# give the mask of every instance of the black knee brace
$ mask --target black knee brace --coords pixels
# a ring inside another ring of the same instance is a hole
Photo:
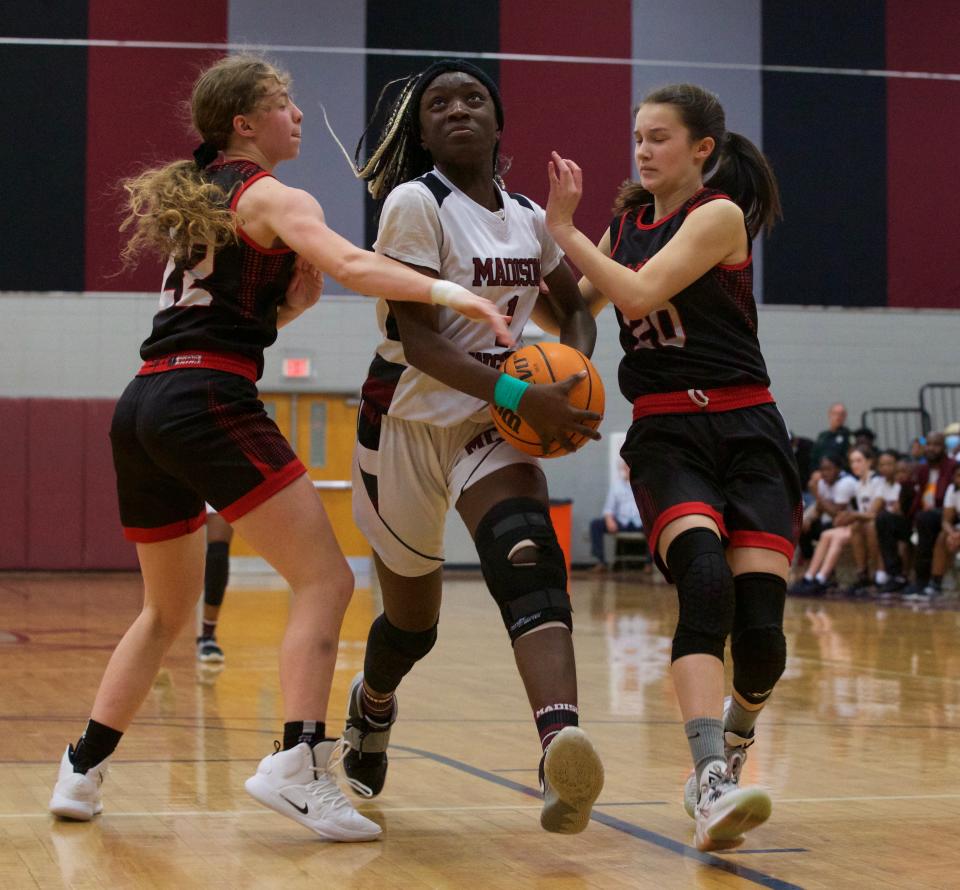
[[[500,608],[502,617],[512,642],[535,627],[551,621],[560,621],[572,630],[571,604],[568,593],[565,559],[556,537],[547,508],[537,500],[526,498],[512,498],[497,504],[482,519],[476,528],[475,541],[484,577],[490,592]],[[513,562],[510,558],[530,547],[536,552],[533,556],[521,562]]]
[[[229,576],[229,542],[214,541],[207,543],[204,585],[204,604],[217,607],[222,605]]]
[[[767,699],[785,669],[786,659],[786,641],[782,630],[786,583],[781,577],[767,573],[748,573],[735,577],[736,609],[731,647],[734,666],[734,690],[749,703],[760,704]]]
[[[425,657],[432,650],[437,638],[437,624],[425,631],[413,632],[400,629],[390,623],[385,614],[381,614],[373,623],[369,632],[364,663],[364,678],[371,688],[379,692],[388,693],[395,690],[404,676],[410,671],[415,663]]]
[[[723,661],[725,641],[733,626],[735,602],[733,578],[726,561],[722,544],[716,534],[708,529],[697,527],[682,532],[672,541],[667,554],[667,564],[677,587],[679,603],[679,619],[672,646],[672,661],[689,654],[710,654]]]

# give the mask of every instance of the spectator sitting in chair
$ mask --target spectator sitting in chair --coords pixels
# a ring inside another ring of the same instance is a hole
[[[606,534],[615,534],[620,531],[640,531],[642,528],[640,516],[629,480],[629,467],[623,460],[618,458],[618,471],[616,479],[612,482],[607,494],[602,516],[591,521],[590,528],[592,553],[597,562],[593,568],[594,572],[604,572],[607,568],[604,551],[604,539]]]
[[[832,527],[826,528],[820,536],[814,554],[802,579],[791,587],[790,593],[797,595],[821,596],[830,588],[834,569],[845,547],[852,544],[857,571],[857,581],[844,592],[857,596],[870,585],[869,569],[871,557],[876,558],[869,534],[876,514],[880,480],[873,472],[874,454],[866,445],[851,448],[849,460],[853,476],[857,479],[852,500],[832,517]]]
[[[933,558],[936,542],[942,528],[944,499],[948,488],[953,480],[958,463],[947,456],[945,448],[945,438],[942,432],[934,432],[927,435],[925,449],[926,463],[918,467],[915,478],[916,490],[912,507],[913,524],[917,533],[917,542],[915,554],[915,583],[904,590],[904,597],[920,600],[928,600],[940,592],[941,577],[933,576]]]
[[[799,548],[803,561],[810,560],[813,554],[814,543],[819,539],[821,533],[832,526],[834,517],[840,512],[848,509],[857,492],[857,483],[855,478],[842,470],[843,459],[832,454],[823,456],[820,462],[819,471],[811,477],[810,490],[815,499],[813,504],[805,510],[799,543]]]
[[[912,524],[909,517],[914,498],[914,485],[915,465],[910,459],[901,458],[896,462],[894,482],[900,489],[896,502],[888,504],[886,509],[877,516],[875,527],[886,580],[877,584],[877,591],[881,594],[896,594],[907,585],[907,574],[912,564],[912,550],[910,542],[912,531]]]
[[[948,488],[943,501],[943,515],[941,531],[938,537],[934,553],[932,579],[941,579],[954,560],[960,548],[960,464],[954,470],[952,482]],[[936,593],[941,592],[941,582],[937,581]]]

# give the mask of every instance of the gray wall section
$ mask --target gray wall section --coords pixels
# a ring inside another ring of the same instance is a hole
[[[692,62],[760,65],[762,42],[761,0],[677,0],[668,4],[658,0],[633,0],[633,59],[644,64],[634,65],[632,79],[634,105],[652,89],[671,83],[690,82],[698,84],[716,93],[725,109],[728,129],[744,135],[762,149],[762,84],[760,72],[703,68],[677,63]],[[755,293],[758,302],[762,302],[763,252],[761,239],[754,245]],[[672,63],[657,65],[657,61]]]
[[[346,238],[360,245],[364,240],[364,186],[351,175],[346,161],[324,125],[321,104],[325,107],[331,123],[343,143],[351,150],[365,125],[365,56],[358,54],[335,54],[269,51],[269,57],[293,75],[294,100],[304,113],[302,151],[300,158],[279,167],[278,176],[286,184],[307,190],[323,204],[328,224]],[[282,15],[271,15],[264,5],[247,0],[230,0],[228,34],[231,43],[249,43],[252,47],[270,45],[361,47],[365,44],[366,4],[350,0],[324,0],[322,14],[313,0],[286,0]]]
[[[826,408],[831,401],[845,400],[855,426],[862,411],[875,406],[915,406],[919,387],[927,381],[960,381],[955,355],[960,338],[960,311],[878,309],[858,310],[760,306],[760,337],[779,404],[791,429],[813,438],[825,425]],[[138,366],[137,348],[148,332],[158,298],[149,294],[0,293],[0,329],[4,336],[0,354],[0,397],[117,397]],[[358,392],[377,341],[373,301],[332,295],[280,333],[279,341],[268,352],[262,389]],[[588,520],[599,513],[606,492],[609,452],[606,443],[590,444],[574,455],[543,462],[554,496],[574,498],[574,561],[587,561],[589,550],[585,536]],[[609,434],[629,427],[629,407],[616,389],[616,372],[621,352],[611,309],[599,318],[600,334],[594,360],[607,388],[607,410],[602,432]],[[280,367],[283,356],[310,355],[316,369],[314,380],[294,388],[281,380]],[[475,562],[474,550],[457,517],[448,524],[448,560],[459,563]]]

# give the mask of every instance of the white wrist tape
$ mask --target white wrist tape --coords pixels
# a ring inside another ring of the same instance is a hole
[[[444,306],[448,306],[452,298],[462,290],[460,286],[452,282],[446,280],[438,279],[432,284],[430,293],[431,301],[434,305]]]

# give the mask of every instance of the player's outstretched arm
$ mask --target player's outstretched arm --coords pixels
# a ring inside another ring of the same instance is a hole
[[[278,238],[322,272],[329,274],[350,289],[367,296],[447,306],[472,320],[489,323],[499,336],[513,343],[504,320],[491,302],[449,281],[430,279],[390,259],[359,248],[327,226],[319,203],[306,192],[288,187],[271,178],[265,178],[250,186],[238,208],[242,217],[254,216],[265,223]]]
[[[572,271],[564,260],[556,268],[543,278],[548,291],[539,295],[537,304],[548,303],[553,317],[557,320],[560,342],[577,349],[588,357],[592,356],[596,341],[597,330],[595,321],[582,296]]]
[[[630,270],[600,251],[573,223],[573,215],[582,195],[582,171],[573,161],[561,158],[555,151],[548,165],[550,192],[546,209],[547,226],[556,241],[599,291],[619,308],[626,317],[632,319],[644,317],[667,303],[670,299],[736,251],[745,234],[742,210],[731,201],[721,200],[711,201],[689,215],[675,236],[638,271]]]

